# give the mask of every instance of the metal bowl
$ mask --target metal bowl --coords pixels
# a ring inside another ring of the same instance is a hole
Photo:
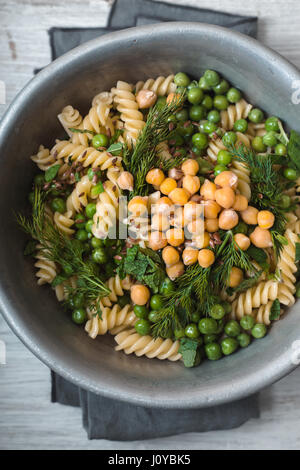
[[[8,324],[29,349],[46,364],[67,379],[86,389],[113,398],[152,407],[187,408],[210,406],[238,399],[257,391],[281,378],[295,367],[292,345],[300,336],[299,305],[292,306],[283,321],[276,322],[267,337],[256,341],[249,347],[232,356],[216,362],[207,361],[197,368],[185,369],[182,364],[136,357],[114,352],[113,338],[108,335],[93,341],[86,334],[83,329],[74,325],[58,304],[50,287],[37,287],[32,260],[23,257],[24,237],[15,223],[13,211],[25,210],[27,203],[27,196],[35,169],[29,158],[41,142],[46,146],[53,146],[54,139],[63,135],[56,116],[62,107],[70,103],[84,113],[88,108],[91,98],[100,91],[109,89],[119,79],[134,83],[139,80],[182,70],[197,78],[207,68],[215,69],[244,92],[250,101],[270,114],[279,115],[288,125],[300,131],[299,111],[291,100],[293,81],[300,80],[300,75],[296,68],[276,53],[248,37],[220,27],[194,23],[165,23],[117,32],[84,44],[55,61],[36,76],[17,97],[2,120],[0,128],[0,203],[2,218],[0,237],[0,305]]]

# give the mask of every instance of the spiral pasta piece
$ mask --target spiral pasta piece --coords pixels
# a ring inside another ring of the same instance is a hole
[[[215,138],[217,139],[210,139],[208,145],[207,150],[207,154],[213,163],[217,161],[218,153],[221,150],[226,150],[226,148],[221,139],[219,138]]]
[[[84,328],[91,338],[96,338],[96,336],[105,334],[109,331],[113,334],[120,331],[129,326],[133,326],[137,319],[130,304],[128,304],[122,308],[116,303],[112,308],[104,307],[101,308],[102,318],[97,315],[92,316],[87,322]]]
[[[298,236],[289,228],[285,232],[284,236],[289,244],[283,246],[280,258],[278,262],[278,268],[280,272],[281,277],[281,281],[279,285],[279,299],[281,303],[288,306],[292,305],[295,301],[294,296],[296,279],[295,274],[297,271],[297,267],[295,263],[296,244],[299,240]]]
[[[93,98],[92,103],[92,107],[96,106],[100,103],[105,103],[103,104],[111,105],[113,102],[113,96],[111,92],[106,91],[96,94]]]
[[[125,136],[129,144],[132,142],[135,143],[138,137],[139,133],[143,128],[145,124],[142,113],[138,109],[138,105],[136,101],[135,96],[132,92],[132,86],[127,83],[122,81],[118,81],[116,87],[111,90],[114,98],[114,102],[117,106],[117,109],[120,113],[120,119],[124,122],[124,126],[128,133]]]
[[[221,126],[224,130],[228,131],[233,129],[235,122],[240,119],[246,119],[248,116],[253,106],[245,101],[246,100],[242,99],[234,105],[230,105],[226,110],[221,111]]]
[[[173,80],[174,80],[174,75],[170,75],[167,77],[160,76],[155,79],[149,78],[146,82],[140,81],[136,83],[135,89],[136,93],[143,89],[150,90],[154,92],[159,96],[166,96],[170,93],[175,92],[177,87]]]
[[[110,290],[110,294],[102,299],[101,301],[103,305],[109,307],[114,303],[118,301],[118,296],[123,296],[124,294],[124,290],[129,290],[131,287],[132,283],[129,277],[130,276],[127,276],[123,279],[120,278],[119,275],[114,276],[116,277],[111,277],[106,283],[107,286]]]
[[[267,304],[263,305],[261,305],[255,314],[257,323],[263,323],[268,326],[269,325],[271,324],[270,314],[273,303],[273,301],[269,301]],[[283,309],[281,309],[281,314],[283,313]]]
[[[148,335],[144,336],[139,335],[134,329],[126,329],[114,337],[117,344],[115,348],[116,352],[122,350],[127,354],[134,354],[139,357],[144,355],[149,358],[156,358],[162,360],[167,359],[171,361],[176,361],[180,359],[182,354],[178,353],[179,347],[179,341],[174,342],[170,339],[165,339],[159,338],[155,339],[151,336]]]
[[[96,207],[96,212],[93,218],[94,223],[92,227],[92,232],[96,238],[106,238],[110,228],[114,225],[118,216],[118,208],[120,192],[118,185],[113,183],[108,179],[103,185],[104,192],[99,195],[98,201]]]
[[[60,214],[62,213],[56,212],[54,214],[54,221],[59,230],[63,233],[68,236],[70,236],[76,231],[71,228],[74,223],[74,221],[72,217],[72,211],[68,211],[64,214]]]
[[[244,315],[250,315],[254,316],[254,310],[252,309],[258,308],[262,305],[267,304],[269,300],[274,300],[277,298],[278,290],[278,282],[269,280],[261,282],[257,285],[240,294],[237,299],[233,302],[232,306],[232,310],[230,316],[232,319],[236,319],[240,320]]]
[[[35,255],[35,257],[37,260],[34,265],[39,270],[36,272],[36,276],[38,279],[37,284],[42,285],[47,283],[51,283],[56,276],[57,272],[56,264],[52,261],[47,259],[41,245],[37,244],[36,248],[38,250]]]
[[[69,136],[70,137],[72,137],[73,133],[70,129],[71,128],[76,128],[80,125],[82,121],[82,117],[79,112],[79,111],[75,109],[70,105],[69,105],[65,107],[64,107],[61,113],[57,116],[64,129]]]
[[[249,202],[251,198],[250,173],[250,171],[245,164],[234,159],[233,159],[232,163],[232,167],[231,169],[238,177],[238,185],[237,187],[240,193],[246,197]]]
[[[89,179],[87,175],[86,175],[81,178],[81,180],[76,184],[75,188],[68,198],[67,201],[67,211],[73,215],[77,212],[81,211],[82,207],[86,207],[88,203],[88,196],[92,187],[92,183]]]
[[[30,157],[32,161],[36,163],[40,170],[45,171],[55,163],[55,157],[50,153],[49,149],[47,149],[42,145],[40,145],[37,154]]]
[[[67,300],[68,298],[69,293],[68,288],[76,289],[77,285],[77,280],[76,276],[71,277],[55,287],[55,293],[58,301],[62,302],[63,301]]]

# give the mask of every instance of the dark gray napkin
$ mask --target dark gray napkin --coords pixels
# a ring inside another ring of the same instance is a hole
[[[192,410],[172,410],[145,408],[105,398],[79,388],[52,371],[52,401],[66,405],[81,407],[84,427],[89,439],[132,440],[148,439],[188,432],[203,432],[212,430],[229,429],[239,426],[251,418],[259,418],[258,396],[254,395],[239,401],[211,408]],[[107,28],[52,28],[49,32],[53,60],[73,48],[89,40],[103,35],[109,32],[129,27],[166,21],[199,21],[228,27],[255,37],[257,29],[257,18],[249,17],[243,17],[214,11],[197,9],[147,0],[116,0],[111,12]]]

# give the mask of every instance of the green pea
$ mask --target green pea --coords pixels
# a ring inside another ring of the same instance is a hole
[[[194,105],[189,108],[189,116],[191,120],[196,121],[200,121],[200,120],[205,118],[206,114],[206,109],[201,105]]]
[[[208,121],[204,121],[203,125],[203,129],[204,133],[209,134],[210,134],[216,131],[218,127],[217,126],[216,124],[212,122],[207,120]]]
[[[268,117],[265,123],[265,127],[267,131],[273,131],[277,132],[279,131],[278,118],[274,116]]]
[[[190,323],[192,324],[187,325],[185,329],[185,336],[187,336],[189,338],[194,339],[198,338],[200,334],[196,324],[194,323]]]
[[[192,104],[196,105],[200,103],[202,100],[204,95],[203,92],[200,88],[191,88],[188,92],[187,97],[188,101]]]
[[[258,339],[262,338],[266,335],[267,331],[267,329],[265,325],[260,323],[255,324],[251,330],[251,333],[254,338]]]
[[[272,147],[276,146],[277,142],[277,137],[275,132],[273,131],[268,131],[263,137],[263,143],[268,147]]]
[[[266,147],[261,136],[257,136],[252,140],[251,144],[253,149],[257,152],[265,152],[267,148]]]
[[[130,304],[131,300],[130,296],[127,294],[124,295],[118,298],[118,305],[122,308],[123,308],[127,305]]]
[[[216,334],[207,334],[205,335],[204,336],[204,344],[207,344],[216,342],[218,337]]]
[[[180,121],[184,122],[188,120],[189,116],[188,111],[186,108],[184,108],[182,109],[178,111],[177,110],[176,116],[175,114],[177,120]]]
[[[100,264],[104,264],[106,263],[108,259],[105,250],[102,248],[97,248],[93,250],[92,254],[92,258],[95,263]]]
[[[86,207],[85,209],[85,213],[88,218],[91,219],[92,219],[94,215],[96,212],[96,204],[94,203],[89,203]]]
[[[135,330],[136,330],[138,334],[143,335],[141,336],[148,335],[151,331],[151,325],[149,321],[145,319],[139,319],[135,324]]]
[[[215,319],[211,318],[202,318],[199,322],[198,326],[199,330],[202,334],[214,334],[217,332],[218,326],[218,325]]]
[[[206,94],[205,94],[202,101],[202,106],[204,106],[207,110],[211,110],[213,107],[213,100],[211,96]]]
[[[231,337],[235,337],[239,335],[240,333],[241,332],[239,323],[235,320],[231,320],[225,324],[224,330],[227,335]]]
[[[219,110],[225,110],[228,108],[229,104],[229,103],[226,97],[222,95],[216,95],[214,99],[214,107]]]
[[[190,79],[185,73],[181,72],[180,72],[176,74],[174,78],[174,83],[178,86],[187,87],[190,83]]]
[[[54,198],[51,202],[51,209],[55,212],[63,213],[66,212],[66,205],[65,201],[61,198]]]
[[[174,335],[176,339],[180,339],[184,337],[185,335],[185,331],[182,327],[181,329],[175,329],[174,331]]]
[[[174,133],[170,139],[172,141],[174,141],[175,145],[178,146],[182,145],[184,144],[184,140],[182,136],[177,133]]]
[[[94,236],[91,240],[91,244],[93,248],[96,248],[103,247],[103,240],[101,239],[99,239],[95,237]]]
[[[217,160],[219,164],[226,165],[230,164],[232,160],[232,156],[231,153],[226,150],[220,150],[218,153]]]
[[[199,84],[198,84],[200,89],[202,89],[204,91],[209,91],[210,87],[207,83],[204,76],[202,76],[199,80]]]
[[[207,118],[207,120],[212,122],[216,124],[220,122],[221,118],[220,114],[218,110],[212,110],[208,113]]]
[[[240,233],[247,235],[248,233],[248,225],[244,222],[239,222],[237,226],[233,228],[233,234]]]
[[[192,146],[191,150],[195,155],[200,156],[204,154],[204,150],[202,149],[197,148],[196,146]]]
[[[36,186],[40,186],[44,185],[45,181],[45,178],[43,173],[41,173],[37,175],[34,178],[34,183]]]
[[[286,179],[293,181],[297,179],[298,177],[298,173],[295,169],[291,168],[285,168],[283,174]]]
[[[208,143],[208,139],[206,135],[201,133],[197,133],[192,136],[192,142],[196,147],[200,149],[204,149],[207,147]]]
[[[62,268],[64,272],[67,276],[71,276],[73,273],[73,269],[71,265],[67,264],[62,264]]]
[[[168,117],[167,120],[168,123],[172,122],[172,123],[176,124],[177,122],[176,116],[174,115],[172,115]]]
[[[238,341],[234,338],[224,338],[221,342],[221,348],[224,355],[229,355],[235,352],[239,345]]]
[[[73,299],[73,304],[74,308],[78,309],[79,308],[83,307],[85,299],[83,294],[82,293],[78,293],[74,295],[72,301]]]
[[[258,108],[253,108],[250,112],[248,118],[251,122],[256,123],[260,123],[263,121],[264,117],[264,115],[262,111]]]
[[[199,173],[202,174],[206,174],[212,171],[214,167],[213,166],[212,164],[203,158],[198,158],[197,160],[199,167]]]
[[[84,229],[80,229],[76,232],[75,237],[76,239],[80,241],[84,241],[88,240],[88,234]]]
[[[93,220],[88,220],[85,225],[85,229],[88,234],[91,234],[93,225]]]
[[[251,340],[251,336],[246,333],[242,333],[238,335],[237,339],[241,348],[245,348],[246,347],[250,344]]]
[[[213,343],[206,344],[205,347],[205,351],[206,355],[209,360],[219,360],[222,356],[222,352],[221,348],[219,344],[215,342],[211,342]]]
[[[275,153],[276,155],[285,156],[287,153],[287,147],[283,144],[280,143],[276,145],[275,149]]]
[[[209,314],[213,319],[217,320],[222,319],[225,315],[225,311],[222,305],[220,304],[216,304],[211,307]]]
[[[72,313],[72,319],[74,323],[79,324],[79,325],[84,323],[85,322],[87,318],[86,311],[82,308],[76,308]]]
[[[237,103],[241,98],[241,94],[239,90],[233,87],[229,89],[227,93],[227,98],[230,103]]]
[[[160,316],[158,311],[157,311],[154,310],[149,313],[148,319],[151,323],[155,323],[159,321],[160,320]]]
[[[245,315],[241,318],[240,323],[241,326],[244,330],[248,330],[252,329],[255,324],[255,321],[253,317],[249,315]]]
[[[191,316],[191,320],[192,322],[197,324],[199,322],[200,318],[200,313],[198,312],[194,312]]]
[[[208,69],[204,72],[204,79],[208,86],[213,87],[219,84],[221,79],[219,75],[216,71]]]
[[[183,125],[185,124],[184,122],[180,122],[177,127],[176,131],[185,138],[188,137],[189,137],[193,134],[194,130],[194,127],[192,123],[191,123],[188,125]],[[186,152],[186,149],[180,149],[185,152]]]
[[[235,132],[231,131],[227,132],[226,132],[223,137],[222,140],[225,146],[230,146],[235,144],[237,140],[237,137]]]
[[[223,319],[217,320],[217,331],[214,333],[218,335],[222,333],[224,329],[225,322],[225,318],[221,318]]]
[[[166,97],[162,96],[158,97],[158,98],[156,102],[156,108],[159,110],[163,109],[166,105]]]
[[[230,313],[231,313],[232,308],[230,303],[226,301],[223,301],[225,302],[221,302],[223,303],[221,304],[225,312],[225,315],[229,314]]]
[[[238,119],[234,124],[234,131],[241,132],[241,133],[245,133],[247,131],[248,127],[248,122],[244,119]]]
[[[109,139],[107,135],[103,134],[97,134],[93,137],[92,142],[92,144],[94,148],[105,147],[107,147],[109,143]]]
[[[102,182],[100,182],[95,185],[96,186],[92,186],[90,193],[92,198],[93,198],[97,197],[100,193],[104,192],[104,190]]]
[[[75,224],[76,228],[80,229],[84,229],[85,227],[86,222],[84,214],[80,213],[75,215]]]
[[[213,90],[216,95],[222,95],[228,92],[229,88],[229,83],[224,79],[217,84],[217,85],[213,87]]]
[[[152,310],[160,310],[163,306],[163,299],[161,295],[160,294],[156,294],[152,296],[150,300],[150,306]]]
[[[133,309],[135,315],[139,318],[147,318],[149,314],[149,310],[145,305],[141,306],[139,305],[135,305]]]
[[[224,171],[227,171],[228,169],[225,165],[221,164],[219,164],[214,167],[214,175],[216,176]]]
[[[192,81],[192,83],[191,81],[187,87],[188,91],[189,90],[192,88],[197,88],[199,86],[197,81],[195,80]]]
[[[167,295],[174,291],[174,282],[172,281],[167,277],[168,278],[165,278],[161,285],[159,290],[160,294]]]
[[[281,197],[280,202],[280,206],[284,209],[285,209],[289,208],[291,204],[291,200],[290,196],[283,194]]]

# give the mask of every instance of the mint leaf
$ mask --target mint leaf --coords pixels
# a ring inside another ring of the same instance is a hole
[[[290,135],[290,139],[287,147],[288,151],[288,155],[293,163],[295,164],[298,170],[300,170],[300,136],[296,131],[292,130],[291,129]]]
[[[198,348],[199,344],[197,340],[194,340],[186,338],[182,338],[180,341],[180,346],[178,351],[182,356],[182,357],[185,367],[193,367],[199,364],[201,360],[200,355],[198,351]]]
[[[250,246],[246,252],[245,252],[247,255],[258,263],[264,271],[268,271],[270,266],[268,262],[267,261],[267,255],[263,249],[255,247],[256,246]]]
[[[57,175],[59,170],[61,166],[60,164],[57,164],[47,169],[45,173],[45,181],[48,182],[52,181]]]
[[[272,305],[270,312],[270,317],[269,317],[271,321],[278,319],[280,315],[280,303],[278,299],[275,299]]]
[[[296,250],[295,257],[295,262],[299,261],[300,259],[300,243],[298,242],[296,242],[295,246]]]
[[[119,156],[121,153],[123,149],[123,144],[121,143],[115,143],[111,145],[110,145],[106,152],[108,152],[115,156]]]

